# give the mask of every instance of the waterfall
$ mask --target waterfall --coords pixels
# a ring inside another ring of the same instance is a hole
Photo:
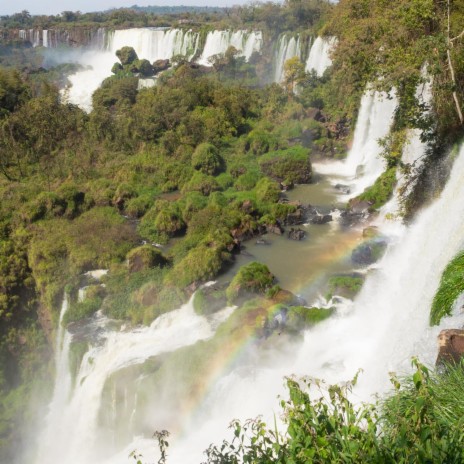
[[[279,83],[283,81],[284,77],[284,65],[287,60],[294,57],[300,57],[301,55],[300,36],[295,37],[284,34],[278,40],[275,52],[274,61],[274,82]]]
[[[199,35],[190,31],[183,31],[179,29],[172,29],[164,30],[148,28],[140,28],[136,29],[118,30],[106,37],[104,29],[99,29],[94,40],[96,45],[101,46],[105,49],[84,51],[77,61],[88,68],[68,77],[72,87],[66,90],[66,100],[77,105],[90,112],[92,101],[92,94],[100,85],[105,78],[110,76],[112,66],[117,60],[115,55],[116,51],[124,46],[132,46],[140,59],[146,59],[151,62],[161,59],[169,59],[176,55],[183,55],[191,59],[196,55],[199,44]]]
[[[42,33],[42,43],[43,47],[49,47],[48,34],[49,31],[47,30],[43,30]]]
[[[309,55],[304,69],[308,72],[314,70],[318,76],[322,76],[327,68],[332,65],[332,61],[330,55],[331,50],[336,43],[336,39],[332,37],[327,39],[319,37],[317,37],[310,49]]]
[[[380,156],[382,148],[377,141],[388,135],[394,117],[394,113],[397,105],[397,100],[394,94],[390,97],[383,92],[373,91],[368,88],[362,97],[352,145],[345,161],[325,164],[316,164],[318,170],[322,173],[332,175],[337,179],[350,182],[351,188],[350,198],[354,197],[363,192],[365,188],[370,187],[385,169],[384,161]]]
[[[259,31],[248,32],[243,30],[235,31],[226,30],[226,31],[215,30],[208,33],[203,51],[199,60],[198,61],[201,65],[209,66],[210,64],[209,60],[212,56],[225,53],[230,46],[234,47],[240,52],[238,56],[243,56],[248,61],[253,52],[260,52],[262,48],[263,42],[262,33]]]
[[[52,398],[48,409],[48,413],[46,417],[44,427],[39,440],[39,462],[46,462],[50,454],[53,453],[57,442],[63,441],[69,433],[69,430],[61,429],[55,429],[54,424],[61,419],[62,412],[68,402],[71,391],[71,378],[69,364],[69,358],[71,339],[71,335],[62,325],[63,318],[68,308],[69,302],[68,303],[69,296],[65,294],[61,308],[57,333],[55,352],[55,383]]]
[[[59,440],[55,439],[47,454],[41,453],[37,464],[81,464],[95,462],[95,458],[99,453],[99,443],[97,442],[98,418],[105,383],[113,373],[132,365],[141,364],[150,357],[175,350],[212,336],[214,332],[210,322],[205,318],[196,315],[193,308],[193,298],[179,309],[160,316],[148,327],[135,329],[129,332],[106,332],[104,344],[91,348],[84,356],[70,400],[66,403],[61,405],[60,414],[53,416],[53,421],[47,421],[46,437],[56,437],[60,430],[64,433]],[[231,313],[229,308],[221,312],[225,318]],[[57,388],[62,379],[57,375],[56,384]]]
[[[139,57],[149,60],[151,62],[161,59],[169,59],[173,56],[178,55],[186,56],[189,60],[193,58],[197,51],[199,43],[199,34],[191,31],[185,31],[178,29],[172,29],[164,30],[148,28],[139,28],[137,29],[117,30],[109,37],[108,46],[109,51],[114,55],[116,51],[124,46],[129,46],[133,47]]]

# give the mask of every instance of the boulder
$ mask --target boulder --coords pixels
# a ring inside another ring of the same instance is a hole
[[[317,214],[319,215],[314,215],[310,220],[309,222],[314,225],[322,225],[332,221],[333,219],[332,215],[328,214],[321,215]]]
[[[119,59],[122,65],[124,66],[132,64],[134,61],[138,59],[138,57],[133,47],[126,46],[116,51],[116,55]]]
[[[168,59],[161,59],[155,61],[152,66],[153,66],[153,70],[154,74],[157,74],[168,69],[170,66],[170,60]]]
[[[285,222],[288,225],[300,225],[304,223],[305,221],[305,216],[303,211],[302,208],[298,207],[295,212],[287,214],[287,216]]]
[[[464,330],[460,329],[447,329],[441,331],[438,337],[439,350],[436,362],[436,366],[442,366],[445,364],[454,364],[460,362],[464,355]]]
[[[133,249],[127,254],[127,265],[130,273],[138,272],[149,269],[155,267],[161,267],[165,265],[167,261],[161,252],[156,248],[149,245],[143,245]]]
[[[276,235],[282,235],[284,232],[284,230],[281,225],[277,222],[273,224],[266,225],[266,229],[268,233],[272,233]]]
[[[306,233],[305,232],[304,230],[297,228],[291,228],[287,235],[289,239],[293,240],[300,241],[305,238]]]
[[[358,246],[352,253],[351,259],[354,264],[363,265],[368,265],[372,264],[380,259],[383,255],[387,247],[387,243],[385,239],[377,238],[364,243]]]
[[[336,190],[343,194],[349,194],[351,191],[350,187],[346,185],[342,184],[336,184],[334,187]]]
[[[256,244],[259,245],[269,245],[270,243],[264,239],[263,238],[259,238],[256,240]]]

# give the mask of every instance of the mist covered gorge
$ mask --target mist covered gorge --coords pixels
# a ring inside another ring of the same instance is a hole
[[[457,4],[404,0],[389,4],[351,0],[331,2],[289,0],[282,4],[262,3],[222,10],[161,13],[139,8],[96,13],[65,12],[56,16],[30,16],[26,11],[0,19],[0,461],[16,464],[111,464],[160,462],[171,464],[245,462],[350,462],[462,462],[462,356],[464,275],[463,146],[464,15]]]

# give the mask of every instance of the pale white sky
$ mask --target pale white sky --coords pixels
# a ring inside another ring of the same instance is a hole
[[[27,10],[32,14],[57,14],[67,10],[84,12],[105,10],[114,7],[129,7],[135,4],[142,6],[160,5],[161,6],[189,5],[210,6],[229,6],[248,3],[248,0],[157,0],[74,0],[2,0],[0,3],[0,15],[9,15],[23,10]]]

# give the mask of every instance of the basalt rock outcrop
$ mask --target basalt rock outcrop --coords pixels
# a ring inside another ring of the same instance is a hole
[[[463,359],[464,353],[464,329],[447,329],[441,331],[438,337],[439,350],[436,362],[437,367],[439,367],[448,364],[457,364]]]

